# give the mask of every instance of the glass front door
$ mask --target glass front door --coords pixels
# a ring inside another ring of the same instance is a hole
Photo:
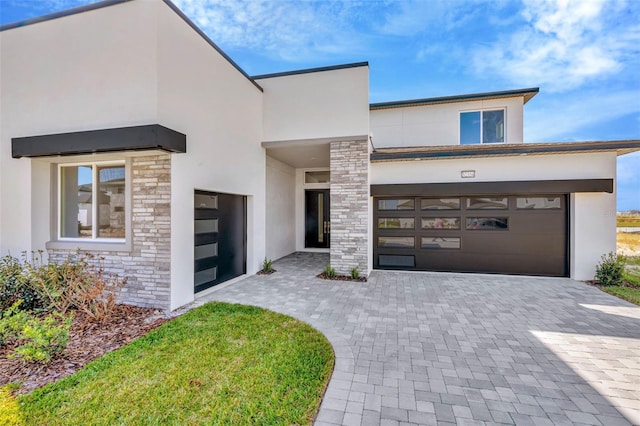
[[[328,188],[321,190],[305,190],[305,247],[310,248],[330,248],[330,219],[329,214],[330,198]]]

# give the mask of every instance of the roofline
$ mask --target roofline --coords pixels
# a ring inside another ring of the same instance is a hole
[[[274,73],[258,75],[251,76],[253,80],[260,79],[271,78],[287,76],[303,74],[320,72],[337,70],[353,68],[360,67],[368,67],[369,65],[368,61],[363,61],[365,62],[360,62],[344,64],[329,66],[313,68],[305,69]]]
[[[564,142],[536,143],[476,145],[460,145],[425,147],[401,148],[380,148],[372,152],[370,156],[371,161],[394,161],[428,159],[464,158],[475,157],[509,156],[518,155],[531,155],[596,152],[616,152],[618,156],[633,152],[640,151],[640,140],[627,140],[600,141],[586,142]]]
[[[132,1],[134,0],[103,0],[98,2],[88,4],[36,17],[0,25],[0,32],[16,28],[23,27],[43,22],[60,18],[85,12],[111,6]]]
[[[524,96],[524,102],[525,104],[539,92],[539,87],[502,91],[488,92],[439,97],[385,102],[373,103],[370,104],[370,110],[403,107],[419,106],[444,103],[461,102],[473,100],[502,98],[520,96]]]
[[[0,32],[60,18],[94,10],[119,4],[130,2],[135,0],[103,0],[98,2],[56,12],[42,16],[6,24],[0,26]],[[194,30],[213,48],[237,70],[257,88],[261,91],[264,89],[256,82],[234,61],[218,46],[198,27],[174,4],[169,0],[161,0],[168,6]]]

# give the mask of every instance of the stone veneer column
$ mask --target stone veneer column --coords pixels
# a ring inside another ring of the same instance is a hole
[[[367,140],[349,141],[330,142],[330,215],[331,225],[330,262],[338,274],[348,275],[352,268],[356,267],[362,276],[366,275],[368,270],[368,238],[369,196],[369,152]]]
[[[136,157],[132,158],[131,183],[131,230],[132,240],[131,251],[96,251],[84,250],[104,259],[105,270],[127,278],[127,283],[121,295],[121,302],[142,306],[170,309],[170,271],[171,253],[170,249],[171,215],[170,209],[171,193],[171,159],[169,154],[152,156]],[[71,255],[75,254],[75,249],[50,249],[48,252],[50,261],[61,262]]]

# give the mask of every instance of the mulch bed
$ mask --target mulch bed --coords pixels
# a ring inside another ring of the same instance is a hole
[[[334,277],[327,277],[326,273],[324,271],[315,277],[328,280],[346,281],[359,282],[367,282],[367,278],[365,277],[360,277],[356,279],[351,278],[350,276],[344,275],[337,275]]]
[[[270,275],[278,271],[274,270],[276,269],[271,269],[273,270],[267,271],[261,270],[256,273],[256,275]]]
[[[14,349],[8,346],[0,349],[0,386],[10,383],[17,383],[21,386],[13,392],[17,394],[25,394],[48,383],[56,381],[72,374],[86,364],[110,351],[117,349],[156,328],[168,320],[165,314],[161,310],[136,307],[128,305],[118,305],[116,310],[106,322],[92,322],[81,312],[75,311],[70,333],[68,346],[63,353],[53,359],[49,364],[43,365],[36,362],[26,363],[18,359],[8,359],[7,355]]]

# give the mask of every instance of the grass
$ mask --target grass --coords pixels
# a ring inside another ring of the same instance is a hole
[[[617,227],[640,227],[640,216],[626,216],[618,215],[617,218]]]
[[[259,424],[268,425],[311,424],[332,371],[334,358],[332,349],[327,339],[311,327],[290,317],[253,307],[213,302],[186,313],[117,351],[112,352],[86,366],[75,374],[18,399],[24,424],[52,425],[83,424],[103,425],[122,424],[132,425],[165,424],[195,425],[202,424]]]
[[[610,294],[640,306],[640,288],[631,287],[625,286],[610,286],[606,287],[602,286],[600,288],[604,291]]]

